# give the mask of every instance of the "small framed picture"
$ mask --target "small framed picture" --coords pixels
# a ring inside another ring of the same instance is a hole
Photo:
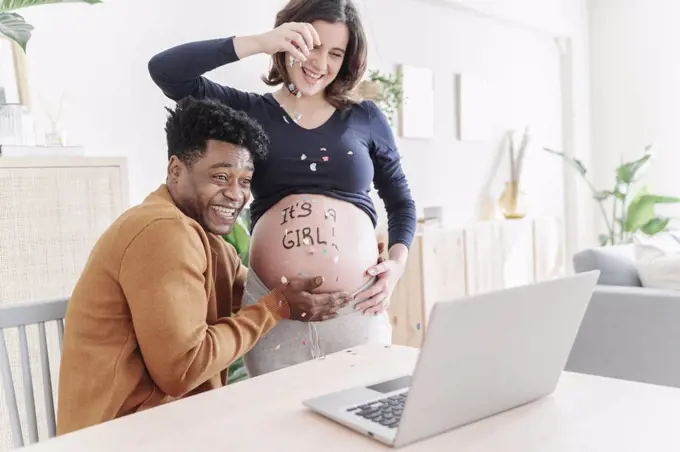
[[[434,73],[431,69],[406,65],[401,65],[399,69],[401,70],[403,93],[401,113],[401,134],[402,138],[423,139],[433,139],[435,132],[435,118],[434,114],[435,108],[435,96]]]
[[[25,67],[23,51],[15,42],[4,37],[0,37],[0,105],[5,104],[19,104],[28,105],[28,100]]]

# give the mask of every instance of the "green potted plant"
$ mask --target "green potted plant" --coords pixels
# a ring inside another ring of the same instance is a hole
[[[637,192],[634,187],[639,180],[643,170],[649,162],[652,156],[653,144],[645,148],[642,156],[634,160],[623,163],[616,168],[614,186],[608,190],[598,190],[587,176],[587,171],[581,160],[568,156],[563,152],[545,148],[544,150],[563,159],[565,163],[574,168],[586,183],[599,207],[606,225],[607,232],[599,235],[599,244],[604,246],[630,242],[638,231],[651,236],[667,229],[670,218],[656,215],[655,208],[658,204],[680,203],[680,198],[676,197],[660,195],[650,193],[647,186],[642,186]],[[607,201],[611,201],[611,214],[607,213]]]
[[[101,0],[0,0],[0,35],[15,41],[25,52],[27,44],[30,39],[34,27],[26,22],[22,16],[15,11],[28,7],[48,4],[71,3],[81,3],[94,4],[101,3]]]
[[[377,70],[369,70],[368,79],[361,82],[359,86],[359,93],[365,99],[374,101],[379,108],[384,112],[391,126],[392,125],[397,112],[402,102],[403,93],[402,78],[400,71],[394,74],[384,74]]]
[[[249,266],[250,230],[250,213],[248,208],[244,208],[237,221],[229,235],[223,235],[223,239],[232,245],[236,250],[240,258],[243,265]],[[230,384],[247,379],[248,377],[242,358],[238,358],[228,369],[228,383]]]

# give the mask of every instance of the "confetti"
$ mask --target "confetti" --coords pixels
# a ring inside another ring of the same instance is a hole
[[[299,100],[302,96],[302,95],[300,91],[299,90],[296,94],[296,96]]]
[[[327,156],[323,156],[322,159],[323,161],[327,162],[329,158]]]
[[[302,241],[303,244],[306,245],[310,245],[311,243],[310,239],[308,238],[304,238]]]
[[[290,91],[294,91],[295,89],[295,87],[293,83],[290,83],[289,86],[288,85]]]
[[[306,160],[307,156],[304,154],[301,155],[301,160]]]
[[[333,258],[334,263],[336,263],[337,264],[339,260],[339,258],[340,257],[336,256]]]
[[[289,58],[289,66],[292,68],[295,62],[295,57],[292,55],[290,55]]]
[[[303,199],[303,201],[307,201],[310,199],[308,197],[304,196]]]
[[[312,163],[311,165],[310,163],[310,170],[314,172],[318,171],[317,170],[317,165],[316,163]]]
[[[278,300],[278,306],[281,307],[282,307],[283,303],[283,302],[282,300]]]
[[[328,150],[325,148],[320,148],[321,152],[325,152]]]
[[[284,121],[289,124],[290,124],[290,123],[287,118],[286,116],[283,116]]]
[[[280,349],[281,345],[280,344],[275,347],[275,351],[278,351]]]
[[[298,276],[303,277],[306,275],[302,272],[298,272]]]
[[[281,282],[282,284],[286,284],[288,281],[286,277],[284,276],[281,277]]]
[[[294,118],[293,118],[296,123],[301,119],[302,115],[303,114],[297,113],[295,113]]]
[[[419,323],[417,323],[416,327],[419,332],[421,328],[421,324]]]
[[[304,311],[301,315],[302,318],[306,317],[306,313]]]
[[[312,248],[310,248],[308,253],[309,255],[313,255],[314,253],[314,249]]]
[[[322,251],[322,254],[326,254],[327,252],[326,248],[325,250],[324,248]]]
[[[302,341],[303,346],[306,346],[307,341],[305,340]]]
[[[336,277],[336,282],[339,282],[339,277]]]
[[[348,151],[347,155],[348,154],[349,155],[353,155],[353,152],[352,151]]]

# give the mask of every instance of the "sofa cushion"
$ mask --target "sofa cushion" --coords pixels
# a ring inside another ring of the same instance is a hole
[[[650,288],[672,290],[680,290],[680,234],[671,232],[663,232],[650,237],[640,235],[635,237],[636,262],[640,278],[644,287]]]
[[[635,252],[635,246],[631,244],[601,247],[581,251],[575,254],[573,260],[575,271],[578,273],[595,270],[600,270],[599,285],[629,286],[640,287],[642,286],[636,265]]]

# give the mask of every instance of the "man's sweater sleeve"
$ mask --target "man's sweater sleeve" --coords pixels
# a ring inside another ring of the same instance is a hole
[[[205,249],[198,232],[178,218],[154,220],[136,236],[125,251],[120,270],[120,281],[130,309],[133,324],[143,358],[153,380],[162,391],[176,397],[184,395],[213,376],[217,375],[244,354],[288,312],[288,306],[280,293],[276,290],[263,297],[259,303],[242,310],[234,316],[220,318],[215,325],[207,325],[206,320],[208,304],[204,274],[207,268]]]

